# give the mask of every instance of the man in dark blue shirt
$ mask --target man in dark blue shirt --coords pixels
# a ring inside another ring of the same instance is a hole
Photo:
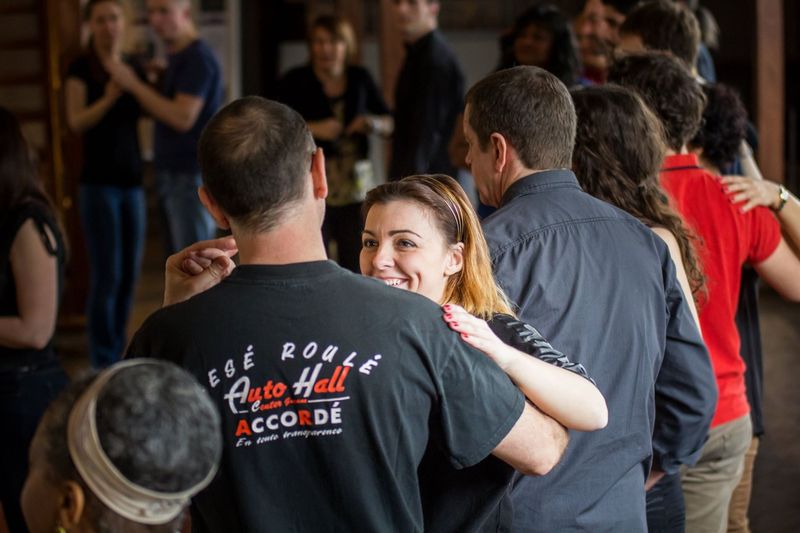
[[[514,531],[646,531],[645,484],[650,471],[675,473],[681,464],[694,463],[703,444],[716,403],[716,389],[707,351],[681,291],[666,245],[652,231],[627,214],[583,192],[570,168],[575,135],[576,117],[568,91],[553,75],[534,67],[519,67],[493,74],[475,85],[468,93],[463,126],[469,147],[467,156],[482,202],[500,209],[484,222],[498,280],[518,307],[520,319],[535,324],[544,335],[592,373],[609,406],[609,425],[602,431],[574,435],[564,458],[548,477],[519,479],[514,489]]]
[[[162,79],[160,93],[140,79],[125,64],[114,64],[106,66],[115,82],[131,93],[156,120],[154,140],[156,183],[159,206],[166,224],[164,230],[167,252],[172,253],[199,240],[210,239],[215,225],[198,200],[197,191],[201,183],[197,154],[197,144],[204,126],[221,105],[223,96],[221,69],[209,46],[199,38],[190,15],[191,0],[147,0],[148,19],[155,33],[163,40],[168,52],[168,65]]]

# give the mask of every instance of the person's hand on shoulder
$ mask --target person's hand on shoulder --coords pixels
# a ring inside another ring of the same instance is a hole
[[[505,368],[510,347],[501,341],[491,329],[485,320],[475,317],[459,306],[454,304],[445,304],[443,308],[444,312],[443,318],[450,328],[459,333],[466,343],[483,352],[502,368]]]
[[[217,285],[234,271],[235,265],[231,258],[239,252],[233,237],[222,238],[198,242],[170,256],[166,262],[165,277],[165,289],[163,306],[171,305],[184,301]]]
[[[777,209],[780,202],[780,185],[776,183],[766,180],[755,180],[747,177],[737,176],[724,176],[720,179],[725,186],[731,200],[734,204],[745,203],[739,207],[744,214],[756,207],[761,206],[767,207],[773,209]]]

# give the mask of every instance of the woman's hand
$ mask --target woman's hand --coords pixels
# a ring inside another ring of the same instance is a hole
[[[345,130],[345,135],[359,134],[357,133],[366,134],[372,133],[374,126],[372,119],[367,115],[362,114],[355,117],[348,125]]]
[[[584,431],[592,431],[605,427],[608,421],[608,412],[604,397],[592,382],[580,375],[530,355],[506,344],[497,337],[486,322],[469,314],[462,307],[452,304],[443,305],[444,319],[450,328],[460,333],[463,340],[488,356],[500,367],[519,388],[531,402],[544,412],[568,428]]]
[[[309,122],[308,125],[314,138],[325,141],[335,141],[343,133],[343,126],[341,122],[334,118],[330,118],[322,120]]]
[[[472,315],[456,304],[447,304],[443,306],[445,321],[451,329],[461,334],[462,339],[475,348],[483,352],[504,369],[509,361],[508,352],[510,348],[498,338],[485,321]]]
[[[780,203],[779,196],[780,189],[778,184],[767,180],[755,180],[750,178],[739,176],[724,176],[721,180],[725,186],[732,202],[737,204],[742,202],[746,202],[739,208],[743,213],[747,212],[758,206],[763,206],[771,208],[778,208]]]
[[[165,281],[164,306],[175,304],[207,290],[218,284],[233,272],[235,265],[230,258],[238,253],[234,237],[224,237],[219,239],[198,242],[169,257],[166,264],[165,275]]]
[[[131,91],[134,85],[141,83],[133,68],[121,61],[109,60],[103,61],[103,66],[113,81],[121,88],[126,91]]]
[[[112,103],[116,101],[123,93],[123,92],[120,86],[112,80],[110,80],[105,84],[104,94],[103,96]]]

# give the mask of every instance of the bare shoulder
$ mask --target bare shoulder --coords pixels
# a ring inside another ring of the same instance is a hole
[[[674,261],[680,260],[682,256],[679,244],[674,234],[666,228],[659,226],[655,226],[650,229],[667,244],[670,254]]]

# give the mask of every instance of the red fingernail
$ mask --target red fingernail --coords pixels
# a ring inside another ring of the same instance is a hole
[[[452,322],[451,324],[454,326],[458,326],[458,322]]]
[[[465,333],[461,333],[462,338],[469,338],[469,335]]]
[[[449,319],[448,320],[452,318],[452,315],[448,313],[444,315],[445,319]]]
[[[444,309],[449,311],[451,308],[450,304],[445,304],[443,307]]]

